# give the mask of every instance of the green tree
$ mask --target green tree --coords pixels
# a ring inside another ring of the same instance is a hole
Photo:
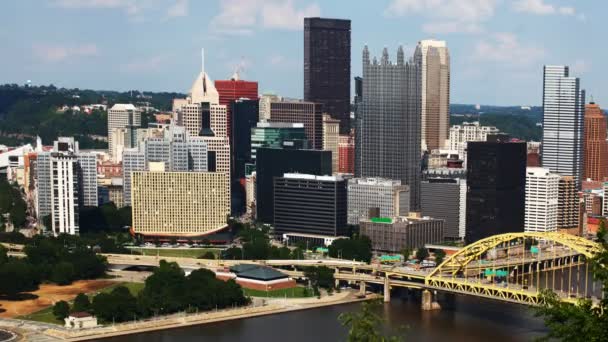
[[[541,294],[541,305],[535,309],[536,315],[542,317],[549,332],[542,340],[546,341],[556,339],[563,341],[605,341],[608,334],[608,267],[608,238],[605,221],[601,220],[597,236],[602,250],[593,259],[589,260],[595,280],[602,283],[603,298],[596,306],[588,299],[579,300],[577,304],[564,303],[559,296],[550,290],[544,290]]]
[[[206,252],[198,258],[201,259],[211,259],[211,260],[215,259],[215,253],[211,252],[212,251],[208,251]]]
[[[330,257],[369,262],[371,261],[372,254],[371,249],[371,240],[366,236],[354,236],[353,238],[347,239],[338,239],[333,241],[329,248],[329,255]]]
[[[1,265],[0,266],[0,286],[0,295],[5,295],[11,298],[16,298],[19,293],[37,290],[40,279],[34,268],[30,264],[23,260],[18,260],[12,259]]]
[[[416,252],[416,259],[419,259],[417,260],[422,261],[428,258],[429,254],[428,250],[426,248],[422,247],[420,248],[418,248]]]
[[[435,260],[436,264],[438,265],[443,262],[444,259],[446,255],[444,251],[445,250],[440,249],[434,252]]]
[[[350,312],[341,314],[339,317],[341,324],[349,329],[347,341],[352,342],[395,342],[400,341],[403,339],[396,336],[384,336],[382,333],[384,323],[384,319],[377,313],[381,305],[379,301],[372,301],[370,302],[364,302],[361,306],[361,310],[357,312]]]
[[[308,267],[304,269],[304,276],[309,279],[313,287],[319,287],[327,289],[333,289],[335,285],[334,275],[334,271],[332,269],[325,266],[319,267]]]
[[[91,303],[88,296],[84,293],[80,293],[75,297],[71,312],[89,312],[91,309]]]
[[[296,248],[292,250],[291,255],[291,259],[304,259],[304,252],[302,248],[296,247]]]
[[[182,308],[184,303],[184,299],[186,278],[182,269],[175,262],[169,263],[162,259],[159,265],[150,276],[146,279],[144,288],[139,294],[138,299],[141,310],[151,314],[161,314],[175,312]]]
[[[8,261],[8,257],[7,250],[3,245],[0,245],[0,266]]]
[[[412,250],[409,248],[403,248],[400,253],[404,256],[404,261],[410,260],[409,259],[412,253]]]
[[[76,278],[73,264],[66,262],[60,262],[53,267],[50,280],[55,283],[59,285],[67,285],[72,283],[72,281]]]
[[[62,320],[68,316],[70,311],[69,304],[65,301],[62,300],[55,303],[52,309],[52,312],[56,319],[61,320]]]

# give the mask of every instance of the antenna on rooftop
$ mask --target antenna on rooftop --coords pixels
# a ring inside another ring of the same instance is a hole
[[[204,78],[205,67],[205,63],[204,48],[201,48],[201,71]]]

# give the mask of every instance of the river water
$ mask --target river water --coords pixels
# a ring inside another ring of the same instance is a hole
[[[394,334],[404,335],[407,341],[489,341],[493,342],[506,341],[530,341],[546,332],[542,320],[535,317],[529,307],[478,298],[459,296],[455,296],[439,301],[443,307],[441,311],[424,312],[420,310],[420,299],[409,298],[403,293],[395,293],[390,303],[385,304],[380,310],[387,322],[386,326]],[[276,341],[304,342],[317,341],[344,341],[348,331],[339,324],[338,317],[341,313],[357,310],[361,304],[342,305],[218,323],[106,339],[102,341],[122,342],[133,341],[137,342],[212,341],[222,342],[235,341],[261,342]]]

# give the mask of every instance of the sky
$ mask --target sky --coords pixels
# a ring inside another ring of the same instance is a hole
[[[243,79],[258,81],[260,92],[273,92],[283,96],[299,98],[303,97],[303,17],[349,18],[352,22],[351,72],[353,77],[361,74],[361,54],[364,44],[368,45],[371,56],[380,56],[383,46],[388,48],[390,58],[394,60],[398,45],[403,45],[407,55],[412,54],[418,40],[433,38],[447,41],[451,58],[451,103],[502,105],[542,105],[542,70],[544,64],[563,64],[571,66],[571,75],[580,77],[582,85],[598,104],[608,107],[608,46],[606,38],[608,28],[604,23],[608,2],[603,0],[113,0],[0,0],[0,83],[54,84],[61,87],[106,90],[188,91],[201,66],[201,48],[205,48],[205,68],[211,79],[228,79],[238,67]]]

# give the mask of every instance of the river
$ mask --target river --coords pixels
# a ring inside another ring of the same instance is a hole
[[[408,298],[402,294],[394,294],[391,303],[386,304],[380,309],[390,331],[404,335],[408,341],[493,341],[530,341],[546,332],[542,320],[535,317],[528,307],[472,297],[456,296],[449,302],[439,300],[443,307],[441,311],[421,312],[419,300]],[[104,339],[105,342],[137,342],[212,341],[217,342],[240,341],[257,342],[280,341],[300,342],[321,341],[345,341],[347,330],[338,322],[338,317],[341,313],[359,309],[360,304],[342,305],[246,319],[119,337]]]

